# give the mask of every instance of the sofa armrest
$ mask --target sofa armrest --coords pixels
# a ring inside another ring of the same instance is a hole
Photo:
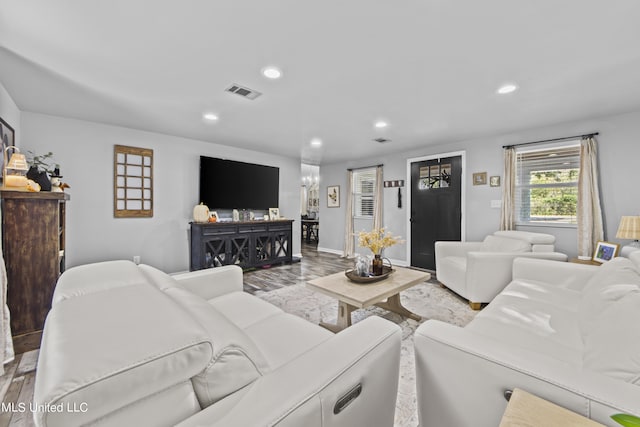
[[[231,408],[227,405],[223,408],[213,405],[181,423],[178,427],[213,426],[250,426],[254,425],[269,426],[321,426],[325,427],[366,425],[387,426],[391,427],[393,423],[398,382],[401,332],[397,325],[378,317],[370,317],[337,334],[289,363],[262,377],[251,385]],[[333,414],[336,401],[359,384],[362,386],[361,394],[340,413]]]
[[[171,276],[182,285],[184,288],[205,299],[209,300],[231,292],[243,292],[243,273],[241,267],[234,265],[229,265],[173,275]]]
[[[489,302],[511,282],[512,278],[513,263],[516,258],[530,258],[560,261],[566,261],[568,257],[564,254],[556,252],[480,252],[472,251],[467,254],[466,287],[466,292],[465,296],[472,302]]]
[[[606,425],[616,425],[608,418],[613,414],[621,412],[640,415],[640,388],[635,385],[584,370],[579,367],[550,357],[542,352],[536,353],[493,338],[438,321],[430,320],[419,327],[415,335],[415,342],[418,402],[421,425],[457,425],[494,426],[498,425],[507,403],[503,396],[503,392],[517,387]]]
[[[534,281],[546,283],[551,283],[559,287],[577,290],[582,289],[592,276],[597,272],[598,266],[574,263],[556,263],[538,259],[533,259],[517,258],[513,264],[513,278],[528,281]]]

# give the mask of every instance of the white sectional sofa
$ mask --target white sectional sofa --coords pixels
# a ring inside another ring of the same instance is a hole
[[[513,281],[464,328],[432,320],[427,321],[418,328],[415,335],[418,404],[421,427],[462,426],[494,427],[498,425],[507,403],[503,395],[506,390],[520,388],[606,425],[619,426],[609,418],[616,413],[640,414],[640,250],[625,258],[617,258],[601,266],[593,266],[517,257],[513,265]]]
[[[555,236],[548,234],[511,230],[509,231],[498,231],[488,236],[481,242],[440,241],[435,243],[435,255],[437,279],[448,288],[467,299],[472,309],[479,310],[482,303],[489,303],[511,281],[513,260],[517,257],[525,257],[563,261],[567,261],[567,255],[554,251]]]
[[[374,316],[336,334],[294,316],[242,291],[242,270],[234,265],[173,276],[169,276],[154,268],[125,261],[113,261],[72,268],[61,276],[56,288],[52,308],[46,321],[37,369],[34,398],[36,426],[67,427],[83,425],[110,426],[322,426],[393,426],[398,380],[401,334],[397,325]]]

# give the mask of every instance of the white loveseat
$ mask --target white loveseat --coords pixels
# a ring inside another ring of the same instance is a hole
[[[512,275],[512,262],[517,257],[527,257],[563,261],[567,261],[567,255],[554,251],[555,236],[549,234],[518,231],[498,231],[491,235],[486,236],[483,242],[473,242],[439,241],[435,243],[435,255],[437,279],[448,288],[467,299],[472,309],[480,309],[482,303],[488,303],[510,282]]]
[[[418,407],[421,427],[460,426],[494,427],[498,425],[507,403],[503,395],[505,390],[520,388],[606,425],[620,427],[609,418],[615,413],[640,414],[640,251],[630,254],[630,259],[616,258],[602,266],[595,266],[522,258],[514,260],[513,281],[464,328],[432,320],[427,321],[418,328],[415,335]]]
[[[154,268],[125,261],[113,261],[71,268],[61,276],[56,287],[52,308],[46,321],[37,369],[34,398],[35,425],[69,427],[90,424],[100,426],[319,426],[393,425],[399,366],[401,333],[398,326],[377,317],[369,318],[337,334],[284,312],[272,305],[242,291],[242,270],[234,265],[173,276],[169,276]]]

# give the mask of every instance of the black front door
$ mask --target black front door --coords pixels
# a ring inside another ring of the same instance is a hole
[[[434,242],[439,241],[461,241],[461,203],[462,161],[461,156],[433,159],[411,163],[411,265],[417,267],[431,270],[435,270],[435,263]]]

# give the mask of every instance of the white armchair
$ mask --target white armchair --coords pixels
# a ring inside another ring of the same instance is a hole
[[[549,234],[515,231],[497,231],[492,235],[488,235],[483,242],[463,242],[439,241],[435,243],[436,274],[439,281],[445,286],[468,300],[471,308],[475,310],[480,309],[482,303],[489,303],[512,280],[512,261],[517,257],[527,257],[563,261],[567,261],[567,255],[554,251],[555,236]]]

